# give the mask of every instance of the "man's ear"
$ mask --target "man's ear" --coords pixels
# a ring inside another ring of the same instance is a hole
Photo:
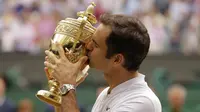
[[[122,54],[118,54],[114,56],[114,63],[117,64],[123,64],[125,59],[124,60],[124,56]]]

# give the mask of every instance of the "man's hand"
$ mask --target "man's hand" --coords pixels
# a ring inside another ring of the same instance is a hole
[[[51,75],[61,84],[71,84],[76,85],[76,81],[77,75],[86,61],[87,61],[88,58],[85,56],[79,59],[79,61],[75,63],[71,63],[67,58],[65,55],[65,53],[62,46],[58,44],[56,44],[58,49],[59,55],[59,59],[50,51],[46,50],[45,52],[47,56],[48,60],[47,60],[44,62],[45,66],[51,69],[52,69]],[[49,60],[51,61],[48,61]]]
[[[76,85],[76,87],[84,81],[88,75],[88,73],[84,74],[78,81],[78,83],[77,81],[75,87]],[[47,79],[48,80],[54,79],[53,78],[50,74],[47,67],[44,68],[44,69]]]

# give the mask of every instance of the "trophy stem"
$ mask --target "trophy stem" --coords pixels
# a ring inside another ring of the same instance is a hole
[[[58,87],[59,89],[59,83],[55,80],[49,80],[48,84],[49,83],[50,92],[57,94],[60,94],[59,91]]]
[[[61,100],[62,100],[59,89],[59,83],[55,80],[50,80],[48,81],[50,90],[49,91],[43,90],[38,91],[36,95],[36,97],[37,97],[42,101],[52,105],[56,108],[60,108],[59,107],[61,104]]]

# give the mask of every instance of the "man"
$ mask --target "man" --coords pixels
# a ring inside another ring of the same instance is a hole
[[[74,64],[69,62],[65,55],[64,51],[61,46],[57,44],[58,50],[60,57],[59,59],[54,56],[50,51],[45,51],[48,60],[51,60],[51,62],[47,61],[44,62],[45,66],[49,68],[53,69],[52,75],[60,82],[63,87],[61,87],[61,92],[65,86],[68,91],[63,94],[61,107],[61,111],[64,112],[70,111],[71,112],[79,112],[76,99],[76,92],[72,85],[76,85],[76,77],[78,72],[86,62],[88,58],[90,67],[93,67],[104,72],[104,76],[109,85],[109,87],[103,90],[97,99],[93,107],[92,112],[157,112],[161,112],[161,105],[159,100],[155,94],[150,89],[145,81],[145,76],[139,73],[138,70],[140,65],[145,58],[148,52],[150,43],[150,39],[148,33],[146,29],[140,21],[133,17],[126,16],[122,15],[115,15],[105,14],[100,17],[101,24],[98,27],[90,43],[86,47],[89,51],[88,56],[82,57],[78,62]],[[65,84],[72,86],[66,87]]]
[[[34,106],[33,101],[27,98],[23,98],[25,99],[20,100],[18,106],[17,112],[34,112]]]

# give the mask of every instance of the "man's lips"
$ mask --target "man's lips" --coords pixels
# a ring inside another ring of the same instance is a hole
[[[91,53],[91,51],[87,50],[86,52],[86,56],[90,57]]]
[[[91,53],[88,53],[87,57],[88,56],[89,59],[91,57]]]

